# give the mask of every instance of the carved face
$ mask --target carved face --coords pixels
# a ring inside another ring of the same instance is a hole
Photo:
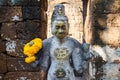
[[[67,26],[65,21],[60,21],[62,20],[58,21],[55,21],[55,24],[54,24],[52,32],[54,36],[55,35],[57,38],[62,39],[67,35],[68,31],[68,26]]]

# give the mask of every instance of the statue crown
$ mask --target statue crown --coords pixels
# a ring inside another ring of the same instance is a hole
[[[63,4],[57,4],[54,9],[52,16],[51,21],[58,20],[59,19],[68,21],[68,19],[66,15],[65,14],[65,8]]]

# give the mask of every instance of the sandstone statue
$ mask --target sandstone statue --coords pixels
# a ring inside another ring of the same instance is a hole
[[[88,68],[88,62],[91,57],[92,57],[91,53],[89,53],[89,45],[87,44],[82,45],[82,44],[77,41],[77,40],[72,38],[68,36],[69,26],[69,24],[67,16],[66,17],[65,12],[64,5],[62,4],[57,4],[55,7],[52,17],[51,22],[51,28],[52,34],[53,36],[47,39],[43,40],[42,45],[42,49],[34,56],[36,56],[36,60],[30,64],[32,64],[32,66],[37,67],[37,66],[40,67],[41,71],[40,80],[78,80],[77,77],[79,77],[79,80],[87,80],[87,72],[86,72]]]

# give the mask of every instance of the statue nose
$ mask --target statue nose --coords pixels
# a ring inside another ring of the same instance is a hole
[[[60,34],[62,31],[63,33],[63,29],[59,29]]]

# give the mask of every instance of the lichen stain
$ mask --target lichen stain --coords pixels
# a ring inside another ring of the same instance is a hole
[[[15,41],[8,39],[8,42],[6,44],[6,51],[12,53],[10,52],[15,52],[16,45],[16,41]]]

